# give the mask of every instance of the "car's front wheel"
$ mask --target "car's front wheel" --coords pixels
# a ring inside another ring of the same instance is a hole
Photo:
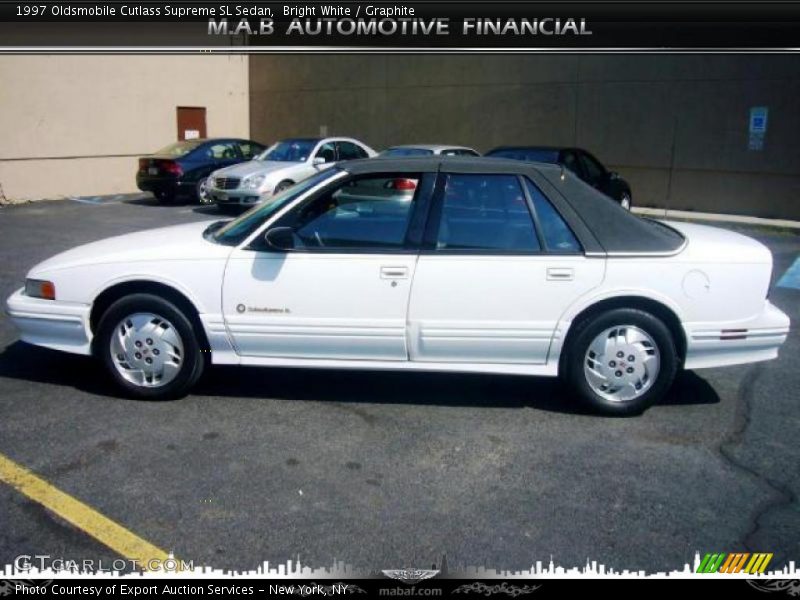
[[[598,412],[611,415],[628,415],[639,414],[660,399],[670,387],[675,377],[679,363],[675,342],[669,328],[656,316],[639,309],[618,308],[610,310],[578,323],[567,347],[563,374],[567,382],[582,401]]]
[[[197,182],[196,187],[196,196],[198,201],[202,204],[209,204],[212,200],[208,189],[207,182],[207,178],[203,177]]]
[[[288,180],[284,180],[279,183],[274,189],[273,195],[276,195],[284,191],[294,185],[294,182]]]
[[[145,399],[162,399],[178,397],[186,393],[202,374],[204,362],[200,345],[191,323],[181,310],[166,299],[150,294],[134,294],[122,298],[111,305],[101,318],[98,328],[95,351],[116,383],[130,396]]]

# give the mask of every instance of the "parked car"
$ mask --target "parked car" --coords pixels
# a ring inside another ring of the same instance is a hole
[[[585,150],[578,148],[568,148],[541,146],[509,146],[496,148],[488,152],[485,156],[519,160],[558,164],[571,171],[588,184],[615,200],[625,209],[630,210],[632,203],[632,196],[630,185],[618,173],[608,170],[591,154]]]
[[[138,170],[136,176],[137,186],[140,190],[153,193],[159,201],[165,202],[181,197],[206,201],[206,184],[209,174],[216,169],[249,160],[263,151],[266,146],[251,140],[228,138],[183,140],[169,145],[152,154],[138,159]]]
[[[332,166],[336,162],[375,156],[375,151],[361,141],[350,138],[336,137],[326,138],[301,138],[287,139],[276,143],[249,162],[215,171],[209,179],[208,183],[209,197],[220,206],[251,206],[282,191],[309,176]]]
[[[391,147],[379,153],[378,157],[389,157],[398,158],[402,157],[425,156],[437,155],[448,156],[469,156],[476,157],[481,155],[476,150],[467,147],[452,145],[430,145],[421,144],[417,145],[403,145]]]
[[[31,268],[24,286],[8,298],[7,311],[26,342],[99,358],[121,389],[135,398],[164,398],[182,395],[199,379],[207,363],[293,367],[413,370],[559,376],[589,405],[607,414],[637,414],[666,394],[678,370],[735,365],[775,358],[789,331],[789,318],[767,300],[773,256],[764,245],[743,235],[704,225],[640,219],[556,166],[516,161],[433,157],[348,161],[312,175],[234,220],[192,223],[124,235],[77,247]],[[389,179],[417,181],[412,201],[352,196],[353,184],[380,187]]]

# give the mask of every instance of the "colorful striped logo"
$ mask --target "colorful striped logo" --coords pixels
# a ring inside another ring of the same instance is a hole
[[[720,573],[733,574],[737,573],[754,574],[763,574],[773,557],[773,553],[707,553],[697,568],[696,573]]]

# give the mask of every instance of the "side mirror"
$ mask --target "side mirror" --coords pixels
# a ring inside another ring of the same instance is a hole
[[[323,157],[319,156],[313,158],[313,165],[317,166],[320,165],[327,163],[327,160]]]
[[[283,251],[294,249],[294,234],[292,228],[288,227],[276,227],[268,230],[264,235],[265,242],[271,247]]]

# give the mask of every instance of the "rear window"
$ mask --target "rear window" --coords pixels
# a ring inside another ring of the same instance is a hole
[[[162,148],[155,153],[157,155],[175,157],[175,158],[184,156],[199,146],[203,142],[195,141],[180,141],[169,145]]]
[[[528,179],[524,178],[525,184],[532,201],[533,206],[537,216],[541,233],[548,250],[559,253],[576,253],[581,252],[581,246],[568,225],[541,191]]]
[[[490,157],[505,158],[517,160],[534,162],[555,163],[558,161],[558,150],[527,148],[501,148],[490,151],[486,156]]]

